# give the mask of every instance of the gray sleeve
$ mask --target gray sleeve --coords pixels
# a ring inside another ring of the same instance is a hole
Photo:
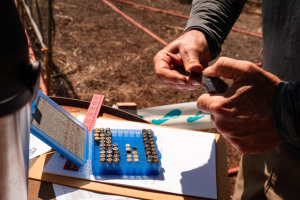
[[[221,46],[226,38],[235,22],[239,16],[246,1],[247,0],[193,0],[191,8],[190,17],[188,21],[186,26],[185,31],[192,30],[198,30],[204,33],[206,37],[212,57],[211,60],[215,59],[219,55],[221,51]]]
[[[285,82],[281,81],[278,85],[275,92],[274,97],[272,109],[273,120],[276,132],[281,142],[287,142],[300,139],[300,81],[294,82]]]

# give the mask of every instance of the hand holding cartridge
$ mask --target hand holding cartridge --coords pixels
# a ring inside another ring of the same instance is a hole
[[[213,94],[218,93],[223,93],[227,90],[228,86],[223,80],[218,77],[212,77],[208,76],[203,73],[202,75],[203,85],[204,88],[206,92]],[[190,71],[186,71],[185,74],[188,78],[197,77],[202,76],[197,74],[196,74]]]
[[[276,87],[280,81],[279,78],[263,70],[251,62],[235,60],[233,59],[222,57],[213,65],[204,70],[204,73],[209,76],[216,77],[220,77],[221,76],[228,79],[233,79],[233,84],[227,89],[225,93],[211,94],[202,94],[197,101],[197,105],[200,110],[210,113],[212,121],[218,130],[236,149],[242,153],[259,153],[267,151],[275,147],[280,143],[275,130],[272,119],[272,105],[273,97]]]
[[[177,89],[184,91],[188,91],[196,89],[202,86],[202,71],[206,68],[211,57],[208,45],[206,40],[204,34],[199,31],[193,30],[186,32],[180,37],[171,43],[162,50],[156,54],[153,61],[154,61],[156,75],[159,80],[167,84],[172,88]],[[188,78],[185,74],[186,71],[192,71],[200,76],[196,76]]]

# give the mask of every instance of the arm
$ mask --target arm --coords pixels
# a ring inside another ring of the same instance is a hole
[[[154,62],[156,75],[159,80],[169,85],[170,87],[184,91],[196,89],[202,84],[202,80],[201,76],[203,69],[207,67],[210,60],[215,58],[221,52],[221,45],[227,36],[230,30],[240,13],[244,4],[245,0],[195,0],[192,5],[191,10],[191,15],[188,21],[185,33],[162,50],[154,57]],[[196,77],[190,77],[188,78],[183,75],[185,71],[191,71],[200,75]]]
[[[187,23],[186,27],[186,31],[191,30],[198,30],[202,32],[206,37],[212,57],[211,60],[215,59],[221,51],[221,46],[229,33],[232,27],[236,21],[239,16],[246,1],[247,0],[194,0],[191,8],[190,17]]]

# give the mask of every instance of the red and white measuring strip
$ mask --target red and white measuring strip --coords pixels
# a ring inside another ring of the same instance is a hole
[[[96,94],[94,94],[85,117],[83,123],[84,124],[88,127],[88,132],[91,133],[94,128],[99,112],[104,99],[104,95]]]

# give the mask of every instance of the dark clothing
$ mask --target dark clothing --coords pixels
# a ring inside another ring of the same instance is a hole
[[[15,4],[13,0],[3,0],[5,1],[0,1],[0,22],[1,26],[0,33],[0,57],[4,56],[21,48],[25,46],[26,48],[27,44],[27,39],[24,30],[23,26],[21,23]],[[1,65],[3,65],[3,61],[1,59]]]
[[[273,109],[272,107],[273,115],[273,119],[275,127],[276,132],[281,142],[283,142],[280,146],[285,150],[286,150],[289,155],[298,160],[300,160],[300,86],[299,82],[280,82],[276,89],[276,90],[273,102]]]
[[[296,159],[300,160],[300,81],[300,4],[300,0],[291,0],[287,1],[283,0],[265,0],[262,7],[263,15],[263,69],[277,76],[282,80],[290,82],[279,84],[275,93],[272,112],[273,112],[273,119],[277,135],[282,142],[281,146],[288,154]]]
[[[300,80],[300,0],[263,0],[263,5],[262,9],[263,15],[262,25],[263,29],[263,69],[277,76],[282,80],[287,81],[298,81],[295,82],[280,83],[276,90],[272,110],[275,129],[278,136],[282,143],[280,146],[291,156],[300,160],[300,81],[296,80]],[[191,14],[186,27],[186,30],[194,29],[199,30],[205,34],[212,55],[212,59],[216,58],[219,54],[221,50],[221,45],[226,38],[229,32],[239,15],[246,0],[194,0],[191,9]]]
[[[191,7],[190,17],[187,23],[186,30],[198,30],[204,33],[206,37],[210,50],[212,56],[211,60],[215,59],[219,55],[221,51],[221,46],[229,33],[236,20],[239,16],[244,5],[247,0],[194,0]]]
[[[262,12],[263,14],[262,22],[263,30],[263,68],[273,74],[277,76],[284,81],[296,81],[300,80],[300,11],[300,0],[263,0]]]

